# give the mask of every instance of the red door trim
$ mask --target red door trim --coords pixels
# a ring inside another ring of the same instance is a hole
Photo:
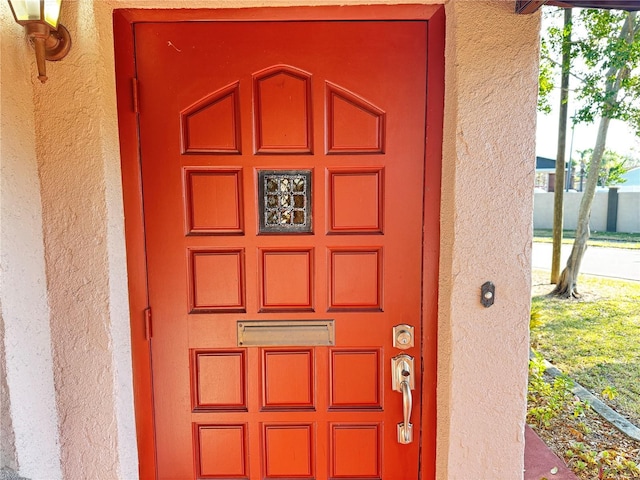
[[[152,479],[156,477],[155,436],[153,409],[153,394],[151,368],[151,345],[147,337],[145,312],[148,307],[147,271],[143,209],[142,183],[140,163],[137,107],[135,103],[136,95],[134,91],[135,68],[133,22],[122,12],[114,11],[114,35],[116,86],[124,207],[131,337],[134,402],[140,479]]]
[[[420,455],[422,479],[435,479],[436,470],[436,435],[437,415],[436,395],[437,379],[437,348],[431,349],[425,346],[438,345],[438,302],[440,235],[440,220],[442,155],[444,98],[444,75],[445,19],[444,8],[440,8],[430,19],[427,30],[427,64],[426,147],[424,191],[423,248],[423,271],[422,299],[435,299],[431,304],[423,300],[422,323],[422,355],[424,372],[431,372],[431,375],[423,375],[421,422],[421,434],[422,442]],[[432,296],[423,294],[431,289],[436,294]],[[424,461],[425,456],[432,456],[433,462]],[[431,265],[435,268],[424,268]]]
[[[433,268],[423,268],[423,290],[437,294],[430,298],[437,298],[438,278],[438,264],[440,240],[439,225],[444,89],[444,58],[445,22],[443,5],[404,5],[398,6],[377,5],[373,6],[339,6],[229,9],[207,10],[202,9],[182,10],[117,9],[113,11],[116,86],[124,204],[131,333],[134,396],[140,479],[156,479],[155,437],[154,430],[150,344],[146,336],[145,311],[148,307],[147,273],[137,114],[133,82],[136,76],[134,50],[134,24],[147,22],[202,21],[249,21],[360,20],[417,20],[428,21],[426,140],[424,206],[425,218],[423,244],[431,248],[423,248],[423,264]],[[420,455],[421,459],[431,457],[432,461],[421,461],[421,478],[435,478],[436,426],[436,396],[437,352],[435,348],[423,348],[423,365],[428,378],[422,386],[424,400],[420,414],[422,441]],[[437,302],[423,302],[423,345],[437,345]]]

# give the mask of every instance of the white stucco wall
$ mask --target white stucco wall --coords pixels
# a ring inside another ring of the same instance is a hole
[[[448,451],[445,459],[439,457],[442,479],[521,479],[523,445],[523,420],[526,408],[526,372],[527,368],[531,233],[534,169],[534,147],[538,30],[536,17],[513,15],[513,2],[452,2],[447,5],[446,94],[443,169],[443,185],[439,359],[440,367],[438,409],[447,408],[439,416],[442,427],[448,431]],[[487,280],[496,285],[495,305],[487,309],[479,305],[480,287]],[[442,448],[438,456],[446,455]]]
[[[72,52],[62,62],[46,64],[51,78],[43,87],[34,78],[33,52],[18,39],[21,29],[3,14],[0,28],[3,33],[2,84],[2,256],[23,266],[23,256],[33,263],[23,274],[28,298],[14,287],[2,291],[5,344],[19,345],[22,333],[12,329],[26,317],[38,317],[44,337],[21,340],[42,350],[24,352],[32,369],[33,356],[48,359],[50,384],[37,399],[51,429],[39,432],[38,442],[50,445],[52,459],[61,459],[48,476],[30,475],[20,458],[33,448],[20,442],[18,432],[30,430],[29,421],[12,412],[20,473],[33,478],[136,479],[137,471],[121,191],[113,69],[112,9],[120,7],[245,7],[249,6],[378,3],[437,3],[441,2],[208,0],[85,0],[64,2],[62,20],[73,36]],[[514,1],[453,0],[447,6],[446,88],[439,323],[438,479],[516,479],[522,476],[528,341],[530,251],[534,145],[538,16],[513,15]],[[5,132],[20,132],[13,161],[21,187],[5,192]],[[4,216],[27,207],[31,221],[14,218],[11,230],[22,230],[20,239],[4,247],[8,234]],[[7,382],[12,399],[25,377],[7,351]],[[489,279],[497,285],[496,304],[488,310],[479,305],[480,285]],[[5,297],[36,315],[28,315],[7,309]],[[14,108],[17,101],[21,108],[5,117],[5,108]],[[12,59],[5,61],[5,37]]]
[[[618,192],[617,232],[640,233],[640,192]],[[542,193],[535,193],[534,208],[534,228],[547,229],[553,228],[554,193]],[[592,206],[589,225],[592,231],[606,231],[607,225],[609,195],[607,191],[600,191],[595,194]],[[578,213],[583,194],[578,192],[564,192],[563,229],[575,230],[577,225]]]
[[[2,415],[2,466],[20,470],[22,475],[31,478],[61,479],[60,455],[52,354],[42,228],[41,196],[35,140],[36,135],[33,96],[33,80],[30,58],[23,55],[31,53],[26,45],[22,29],[15,28],[7,2],[0,2],[0,212],[0,313],[4,327],[0,333],[2,371],[6,372],[6,389],[2,399],[2,413],[10,412],[10,420]]]
[[[47,64],[49,76],[47,84],[34,89],[35,111],[48,113],[36,116],[36,139],[41,187],[46,264],[54,357],[54,369],[59,417],[63,478],[136,478],[137,465],[133,407],[126,273],[117,133],[110,10],[105,2],[65,2],[62,21],[72,33],[73,46],[69,56],[59,63]]]
[[[625,232],[640,233],[640,192],[618,192],[618,198],[617,230],[621,232]]]
[[[554,194],[551,192],[535,193],[534,224],[535,228],[548,229],[553,228],[553,224]],[[583,194],[579,192],[564,192],[563,197],[563,229],[574,230],[576,229],[580,204]],[[608,194],[605,190],[601,192],[597,192],[594,198],[590,219],[590,229],[597,231],[606,231],[607,217]]]

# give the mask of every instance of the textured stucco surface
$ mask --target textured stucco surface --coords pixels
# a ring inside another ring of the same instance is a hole
[[[17,467],[17,460],[15,448],[15,436],[11,417],[9,392],[6,377],[6,367],[4,341],[4,322],[2,316],[1,304],[0,306],[0,468],[7,467],[15,470]]]
[[[132,396],[131,361],[113,59],[112,8],[125,7],[199,8],[370,3],[442,3],[422,2],[284,0],[280,1],[204,0],[86,0],[65,2],[61,21],[72,31],[73,47],[69,56],[60,63],[47,63],[50,80],[44,87],[36,81],[31,49],[12,37],[7,47],[12,59],[5,60],[5,36],[19,36],[19,28],[2,13],[2,183],[2,256],[12,262],[29,265],[22,274],[28,297],[16,287],[2,291],[5,344],[22,340],[29,346],[27,367],[49,361],[49,386],[36,399],[50,429],[38,432],[38,443],[48,445],[53,464],[48,475],[30,475],[20,457],[34,447],[21,443],[19,432],[31,430],[31,420],[11,412],[21,475],[34,478],[137,479],[137,461]],[[529,277],[532,200],[538,16],[514,16],[512,1],[453,0],[447,6],[446,92],[443,175],[438,401],[438,479],[467,479],[471,478],[514,479],[522,478],[528,333]],[[34,313],[45,337],[24,338],[8,324],[18,325],[26,315],[7,312],[5,291],[10,303]],[[487,279],[497,284],[497,302],[488,310],[479,305],[479,287]],[[12,399],[24,377],[7,352],[7,383]],[[23,232],[5,248],[5,214],[27,209],[13,218],[12,228]],[[14,159],[12,177],[5,177],[5,157]],[[5,132],[20,136],[5,148]],[[20,186],[5,192],[5,182]]]
[[[522,477],[524,440],[523,422],[526,405],[526,391],[532,210],[533,199],[535,108],[537,79],[538,17],[514,15],[512,2],[478,2],[471,9],[468,2],[452,2],[447,5],[446,92],[444,139],[440,317],[439,326],[439,409],[440,427],[448,441],[448,453],[442,447],[438,453],[441,477],[460,480],[472,478],[513,479]],[[491,280],[496,286],[495,305],[487,309],[480,305],[480,285]]]
[[[6,394],[2,399],[2,413],[10,411],[10,424],[2,415],[2,465],[15,469],[19,468],[22,475],[31,478],[61,479],[56,402],[53,378],[51,342],[47,301],[42,225],[40,186],[37,173],[37,157],[35,149],[35,123],[30,62],[24,58],[25,53],[32,54],[26,45],[21,29],[15,28],[7,3],[0,1],[0,39],[1,43],[0,80],[0,302],[3,327],[0,337],[3,343],[0,361],[6,374]]]
[[[133,478],[137,476],[135,436],[133,426],[130,354],[118,150],[115,122],[111,27],[109,14],[102,2],[65,2],[63,22],[73,34],[73,49],[63,62],[48,65],[50,78],[44,88],[34,89],[35,112],[50,112],[36,117],[36,149],[38,154],[43,212],[44,235],[52,335],[54,347],[54,373],[56,386],[63,474],[65,478]]]

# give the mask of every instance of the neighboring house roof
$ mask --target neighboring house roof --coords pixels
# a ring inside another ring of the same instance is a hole
[[[632,169],[620,176],[626,180],[624,183],[617,185],[621,190],[625,190],[640,191],[640,166]]]
[[[555,171],[556,161],[557,160],[544,157],[536,156],[536,172],[545,171],[549,170],[550,171]]]
[[[555,172],[556,165],[556,161],[557,160],[539,156],[536,156],[536,166],[535,171],[538,173],[544,173],[546,172],[551,173]],[[566,161],[565,164],[566,167]]]
[[[622,177],[626,179],[626,183],[630,185],[633,185],[640,186],[640,167],[636,167],[631,169],[622,175]]]
[[[616,9],[621,10],[636,11],[640,10],[640,0],[516,0],[516,13],[527,14],[537,11],[541,6],[545,5],[566,8],[574,8],[572,7],[583,8]]]

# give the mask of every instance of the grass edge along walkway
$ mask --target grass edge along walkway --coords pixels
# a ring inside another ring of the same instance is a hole
[[[606,232],[591,231],[588,245],[595,246],[615,248],[640,249],[640,233]],[[533,241],[543,243],[553,243],[553,238],[552,229],[534,229],[533,236]],[[575,230],[563,230],[563,244],[573,244],[575,237]]]
[[[620,431],[629,437],[640,442],[640,428],[601,401],[576,381],[572,379],[573,385],[571,392],[584,402],[588,402],[591,408]],[[554,378],[564,375],[559,369],[546,360],[544,360],[547,374]],[[533,349],[529,351],[531,360],[536,357]]]
[[[532,295],[531,346],[545,358],[564,371],[567,375],[587,388],[608,405],[630,419],[635,424],[640,423],[640,354],[640,347],[637,341],[640,336],[640,282],[584,275],[580,275],[579,282],[582,298],[577,300],[562,300],[547,295],[553,287],[548,282],[548,272],[535,269],[532,273],[533,286]],[[615,398],[606,398],[605,390],[615,391]]]

